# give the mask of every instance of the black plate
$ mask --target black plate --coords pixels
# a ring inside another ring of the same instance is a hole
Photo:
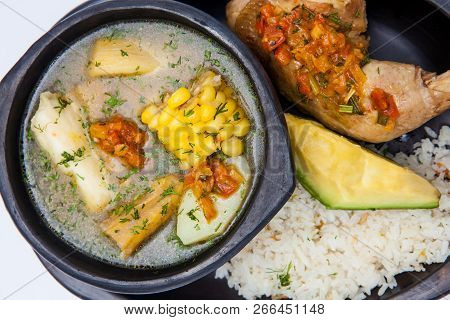
[[[113,1],[98,1],[86,10],[79,10],[57,24],[31,47],[0,82],[0,139],[2,146],[0,150],[0,190],[9,214],[24,237],[40,255],[70,276],[105,290],[130,294],[149,294],[177,288],[199,279],[218,268],[241,250],[270,220],[289,198],[295,187],[294,171],[285,121],[276,93],[263,68],[241,41],[228,29],[210,16],[199,10],[178,2],[161,0],[117,0]],[[254,176],[251,187],[242,206],[242,212],[227,232],[212,246],[188,261],[158,269],[138,268],[128,268],[101,261],[78,250],[56,235],[43,220],[27,191],[27,185],[22,176],[19,140],[26,134],[22,125],[26,107],[40,78],[57,55],[67,48],[69,44],[98,27],[116,21],[154,18],[172,21],[192,28],[214,39],[238,61],[251,82],[261,108],[253,111],[261,114],[254,118],[254,126],[260,128],[262,135],[255,135],[255,139],[261,140],[260,149],[249,155],[254,165]]]
[[[378,59],[391,60],[419,65],[430,71],[442,72],[450,69],[450,43],[447,38],[450,33],[450,24],[448,18],[450,8],[447,1],[410,1],[406,3],[401,1],[371,0],[366,2],[369,24],[368,33],[371,39],[371,57]],[[67,276],[43,261],[44,264],[58,281],[69,290],[80,297],[90,299],[236,299],[240,298],[235,290],[228,288],[226,281],[214,279],[213,273],[196,282],[182,288],[159,294],[148,296],[132,296],[120,295],[102,291]],[[377,297],[375,288],[369,299],[426,299],[437,298],[441,295],[450,292],[450,265],[447,259],[446,263],[427,266],[425,272],[410,272],[401,274],[396,277],[398,286],[392,290],[387,290],[383,296]],[[414,143],[426,137],[423,127],[388,143],[390,152],[411,152]],[[210,0],[194,0],[192,1],[183,1],[199,8],[213,15],[220,21],[225,23],[224,7],[227,1],[214,0],[214,6]],[[449,111],[425,124],[437,131],[441,126],[450,124],[450,112]],[[448,4],[439,10],[435,4]],[[283,106],[288,106],[288,102],[282,101]],[[88,6],[89,2],[82,5]]]

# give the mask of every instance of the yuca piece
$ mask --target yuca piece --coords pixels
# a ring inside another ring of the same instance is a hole
[[[113,192],[107,189],[106,169],[102,170],[100,158],[91,147],[84,128],[82,126],[83,120],[80,111],[80,105],[74,100],[49,92],[45,92],[40,95],[40,100],[39,107],[31,121],[31,129],[40,147],[48,153],[53,163],[57,165],[58,169],[65,174],[72,176],[77,185],[78,190],[81,197],[85,203],[88,210],[93,213],[98,213],[105,207],[113,196]]]
[[[129,210],[118,215],[114,215],[102,222],[101,227],[105,234],[113,239],[120,249],[123,258],[127,258],[136,251],[139,245],[150,237],[161,226],[168,220],[177,209],[182,191],[183,185],[178,176],[173,175],[169,175],[155,181],[152,185],[150,194],[144,199],[140,201]]]
[[[134,41],[122,39],[111,39],[104,38],[96,40],[92,50],[88,72],[91,77],[101,77],[126,76],[144,74],[153,71],[158,65],[157,61],[153,58],[151,54],[145,51],[141,48]]]

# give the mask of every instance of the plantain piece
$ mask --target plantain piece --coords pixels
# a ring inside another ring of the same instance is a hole
[[[39,146],[48,153],[52,161],[62,173],[72,176],[76,183],[79,194],[85,203],[88,210],[93,213],[98,213],[106,206],[113,196],[113,192],[108,189],[107,182],[106,169],[101,167],[101,160],[89,143],[86,130],[83,127],[83,118],[80,111],[81,107],[78,102],[74,99],[49,92],[43,92],[40,96],[40,101],[39,106],[35,114],[31,120],[31,129]]]
[[[136,41],[124,39],[115,39],[101,38],[96,41],[93,47],[88,68],[88,74],[92,77],[105,77],[124,76],[139,75],[151,72],[158,66],[158,63],[152,55],[142,49]]]
[[[111,213],[111,216],[101,223],[101,227],[105,234],[109,236],[117,245],[121,251],[122,257],[126,259],[135,252],[137,248],[163,225],[173,214],[177,210],[183,188],[183,184],[179,176],[173,175],[168,175],[153,182],[151,186],[151,191],[147,197],[130,206],[130,204],[123,205],[122,208],[129,208],[124,210],[119,210],[120,214]]]
[[[361,53],[367,52],[368,43],[363,34],[367,27],[365,1],[361,0],[340,1],[336,0],[283,0],[231,0],[227,6],[227,17],[229,26],[249,47],[255,51],[268,69],[281,93],[294,103],[303,111],[311,115],[329,128],[343,134],[360,140],[377,143],[391,140],[417,128],[427,121],[449,109],[450,105],[450,70],[437,76],[433,73],[427,72],[416,66],[401,63],[363,59],[360,64],[362,69],[352,71],[357,86],[356,91],[351,82],[347,82],[350,88],[342,87],[344,99],[337,103],[329,98],[334,92],[328,93],[326,88],[328,84],[319,77],[330,73],[328,62],[333,61],[333,55],[323,55],[315,61],[317,68],[309,70],[315,77],[302,78],[302,73],[306,65],[298,60],[306,59],[305,52],[297,50],[305,43],[312,43],[311,39],[320,38],[320,31],[316,36],[312,30],[310,34],[300,28],[295,27],[296,22],[301,24],[304,18],[294,20],[283,45],[272,51],[268,51],[258,30],[262,6],[269,3],[287,15],[294,10],[301,10],[302,14],[309,11],[313,17],[321,17],[333,22],[340,33],[345,35],[347,43],[361,43]],[[386,118],[377,111],[370,96],[374,89],[381,89],[391,96],[397,109],[393,121],[385,122]],[[268,45],[276,44],[277,39],[284,40],[284,36],[276,35],[279,30],[273,29],[274,39]],[[338,58],[333,65],[339,68],[341,62]],[[308,39],[295,39],[304,33]],[[300,92],[303,87],[313,92]]]
[[[407,209],[434,208],[439,205],[440,192],[426,180],[408,169],[402,167],[332,132],[316,122],[299,118],[286,113],[286,117],[297,173],[297,177],[300,182],[312,195],[329,208],[357,210],[362,209]]]

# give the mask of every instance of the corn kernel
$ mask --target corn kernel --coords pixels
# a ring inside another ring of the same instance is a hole
[[[160,126],[164,126],[166,125],[173,120],[175,115],[174,111],[166,107],[162,110],[160,115],[159,118],[158,123]]]
[[[189,150],[185,149],[180,149],[173,151],[173,153],[177,158],[181,160],[185,160],[188,159],[190,152]]]
[[[186,108],[190,108],[191,109],[197,107],[200,103],[200,99],[198,97],[194,97],[190,99],[186,104]]]
[[[178,118],[176,115],[173,117],[172,117],[168,124],[166,126],[171,129],[175,129],[180,127],[184,125]]]
[[[155,115],[159,113],[159,110],[156,105],[152,104],[145,108],[141,115],[141,121],[146,124],[148,124]]]
[[[164,144],[166,144],[169,140],[169,134],[170,132],[168,128],[159,126],[157,130],[157,135],[159,140]]]
[[[215,73],[209,70],[210,71],[206,71],[202,76],[201,81],[201,86],[212,85],[213,83],[213,79],[216,75]]]
[[[200,107],[196,107],[194,108],[185,108],[179,111],[182,113],[182,119],[181,117],[183,123],[196,123],[202,120],[201,119]]]
[[[206,122],[207,122],[213,119],[216,111],[216,108],[209,104],[204,104],[200,106],[201,112],[201,121]]]
[[[234,123],[234,130],[233,134],[238,137],[242,137],[246,135],[250,130],[250,123],[248,119],[246,118],[244,118],[238,121],[239,122]]]
[[[196,144],[194,148],[195,152],[201,155],[202,156],[208,156],[217,150],[217,145],[216,145],[213,137],[209,135],[209,136],[200,135],[200,138],[198,144]]]
[[[160,114],[156,115],[152,118],[148,124],[148,128],[153,131],[155,131],[157,129],[159,120],[159,115]]]
[[[191,94],[187,88],[181,87],[173,93],[170,97],[167,102],[169,108],[174,108],[178,107],[183,104],[190,99],[191,95]]]
[[[228,156],[230,157],[234,157],[238,156],[242,154],[244,150],[244,146],[243,142],[239,138],[233,137],[231,138],[226,140],[221,143],[221,148],[223,153]]]
[[[214,101],[216,95],[216,91],[214,87],[210,85],[205,85],[207,86],[204,86],[201,94],[200,95],[200,103],[204,103],[203,104],[212,102],[213,101]]]
[[[189,149],[189,131],[187,127],[183,126],[176,128],[170,130],[169,138],[170,144],[170,145],[174,147],[174,149]]]
[[[234,94],[234,92],[233,88],[232,88],[228,86],[226,86],[223,91],[224,91],[225,94],[227,98],[232,98]]]
[[[203,122],[196,122],[198,123],[194,123],[191,127],[192,131],[197,134],[200,133],[204,132],[205,130],[205,123]]]
[[[206,123],[205,127],[205,131],[209,132],[210,133],[218,133],[220,129],[222,129],[225,123],[226,119],[226,118],[223,114],[219,114],[212,120]]]
[[[219,141],[223,141],[228,139],[232,137],[233,135],[234,130],[234,126],[232,124],[228,123],[226,124],[224,124],[223,128],[220,130],[218,135],[217,138]]]
[[[200,150],[203,137],[203,135],[201,134],[195,134],[195,133],[190,136],[190,142],[192,145],[195,152],[199,151]]]
[[[226,102],[225,109],[226,111],[222,113],[224,116],[228,117],[232,115],[236,109],[236,101],[232,99],[227,99]]]
[[[215,98],[215,104],[217,105],[221,105],[219,104],[225,103],[226,99],[225,93],[222,91],[218,91]]]

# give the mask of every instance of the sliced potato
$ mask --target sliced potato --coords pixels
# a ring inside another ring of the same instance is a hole
[[[131,210],[118,215],[114,215],[102,222],[101,227],[105,234],[114,240],[120,249],[123,257],[126,258],[135,252],[137,248],[164,224],[172,215],[177,210],[183,185],[179,177],[174,175],[169,175],[156,180],[151,187],[153,191],[144,199],[136,203]]]
[[[133,40],[119,39],[113,39],[101,38],[96,41],[93,47],[88,68],[88,74],[92,77],[102,77],[125,76],[144,74],[152,71],[159,65],[155,58],[149,53],[145,51]]]
[[[205,215],[191,189],[188,189],[183,196],[178,210],[177,225],[177,234],[184,245],[189,245],[211,239],[223,233],[236,215],[241,207],[243,199],[246,194],[251,173],[249,165],[245,157],[228,158],[227,163],[235,166],[244,179],[239,189],[228,198],[223,198],[216,195],[212,194],[212,198],[217,211],[217,217],[208,222],[205,217]]]
[[[38,109],[31,121],[31,128],[39,146],[49,154],[50,158],[54,164],[58,164],[58,169],[64,173],[73,177],[77,184],[80,195],[84,201],[89,211],[98,213],[105,207],[113,196],[113,192],[108,190],[106,173],[104,168],[101,168],[101,162],[99,157],[91,147],[85,131],[82,125],[83,121],[80,111],[81,106],[74,100],[67,104],[69,100],[56,94],[49,92],[45,92],[40,95],[40,101]],[[72,157],[75,158],[70,161],[66,161]]]

